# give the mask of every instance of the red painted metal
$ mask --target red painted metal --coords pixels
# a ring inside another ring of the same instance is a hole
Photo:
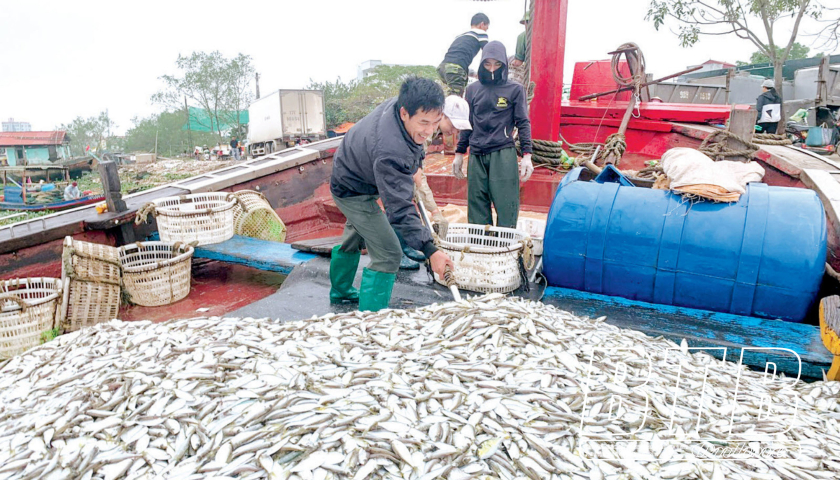
[[[649,102],[640,103],[638,114],[640,119],[658,121],[709,124],[723,124],[729,117],[731,105],[697,104],[684,104]],[[621,119],[626,111],[627,102],[611,101],[589,101],[581,102],[572,100],[563,103],[563,117],[576,117]],[[748,105],[736,105],[737,109],[750,110]]]
[[[534,138],[555,141],[559,139],[559,124],[557,120],[561,113],[563,82],[563,67],[566,37],[566,24],[568,0],[557,0],[535,2],[532,37],[540,40],[531,43],[531,78],[536,83],[535,96],[530,107],[530,117],[532,124],[532,134]]]
[[[59,239],[9,253],[0,255],[0,279],[4,280],[13,278],[44,277],[61,278],[61,258],[63,247],[63,239]],[[95,243],[114,245],[114,240],[103,231],[88,231],[73,235],[74,239]]]
[[[158,322],[174,319],[182,319],[203,316],[223,316],[275,293],[285,279],[284,275],[274,272],[267,272],[244,266],[209,260],[193,259],[191,290],[187,297],[171,305],[156,307],[147,307],[132,305],[122,305],[119,319],[130,321],[137,320],[147,320]],[[205,312],[198,312],[198,308],[210,308]]]
[[[578,62],[575,64],[571,88],[569,98],[577,100],[579,97],[599,92],[603,92],[615,89],[618,87],[612,76],[610,60],[596,60],[587,62]],[[626,102],[630,100],[631,92],[628,91],[606,96],[601,99],[602,100]],[[626,64],[625,60],[620,61],[619,71],[624,75],[629,76],[629,68]]]
[[[60,145],[65,142],[65,131],[28,131],[26,132],[0,132],[0,147],[33,146]]]
[[[621,121],[617,119],[605,119],[578,117],[563,116],[560,121],[561,125],[561,130],[563,125],[588,125],[616,127],[616,130],[620,125]],[[628,125],[628,129],[643,130],[647,130],[663,132],[668,132],[672,131],[672,124],[667,122],[654,121],[635,119],[631,119]]]

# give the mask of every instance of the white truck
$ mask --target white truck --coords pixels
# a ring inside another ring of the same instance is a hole
[[[278,90],[257,100],[249,106],[248,153],[254,158],[293,146],[301,140],[314,141],[327,137],[324,94],[322,90]]]

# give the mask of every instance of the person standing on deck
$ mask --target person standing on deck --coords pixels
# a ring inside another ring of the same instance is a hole
[[[776,134],[778,124],[781,120],[781,106],[782,100],[776,91],[774,81],[770,79],[766,79],[762,84],[763,93],[758,97],[756,102],[757,118],[757,125],[762,128],[762,133]]]
[[[388,307],[402,253],[396,229],[410,248],[421,251],[430,262],[433,271],[442,277],[447,267],[454,268],[452,260],[434,245],[430,231],[422,224],[414,202],[414,176],[422,164],[424,156],[423,142],[437,130],[443,116],[444,97],[440,85],[429,79],[411,77],[401,85],[398,97],[387,100],[350,129],[335,153],[330,188],[334,201],[347,219],[341,244],[333,248],[330,268],[331,302],[358,301],[360,310],[376,311]],[[360,258],[363,241],[372,261],[363,271],[361,287],[358,291],[352,285]],[[385,209],[384,213],[377,202],[380,197]]]
[[[453,165],[453,174],[460,179],[466,178],[463,172],[463,158],[469,146],[470,150],[468,173],[468,223],[483,225],[493,224],[491,206],[496,208],[497,226],[515,228],[518,220],[520,182],[528,181],[533,171],[530,121],[528,115],[526,94],[523,85],[508,80],[507,56],[503,43],[493,40],[485,47],[478,73],[479,81],[470,85],[466,91],[466,99],[470,109],[470,122],[473,129],[461,132]],[[513,134],[514,127],[518,129],[523,158],[518,162]]]
[[[478,13],[471,18],[471,30],[458,36],[451,45],[437,71],[445,87],[447,95],[454,94],[462,97],[468,82],[468,72],[469,66],[477,54],[488,42],[487,30],[490,22],[488,16],[482,13]]]
[[[527,35],[527,26],[530,21],[530,11],[527,11],[520,22],[523,26],[524,24],[526,28],[517,38],[515,55],[509,58],[510,72],[510,78],[511,80],[524,85],[524,81],[528,67],[526,62],[527,58],[526,45]]]

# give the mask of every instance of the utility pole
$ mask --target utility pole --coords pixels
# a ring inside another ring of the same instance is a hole
[[[259,80],[260,76],[258,72],[256,74],[255,72],[256,88],[256,99],[260,99]]]
[[[187,116],[188,138],[190,146],[190,149],[194,147],[191,134],[191,130],[189,110],[187,102],[187,98],[185,94],[185,111]]]

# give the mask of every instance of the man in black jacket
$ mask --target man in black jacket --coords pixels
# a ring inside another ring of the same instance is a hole
[[[478,13],[471,18],[471,30],[460,35],[453,41],[437,71],[447,90],[446,95],[452,94],[462,96],[468,82],[468,73],[469,67],[476,55],[488,43],[488,37],[486,33],[489,27],[489,18],[484,13]]]
[[[777,126],[781,119],[781,106],[782,100],[776,91],[774,80],[767,79],[762,84],[763,93],[758,97],[756,102],[757,118],[757,123],[762,129],[762,133],[776,134]]]
[[[444,97],[441,87],[432,80],[413,77],[403,83],[398,97],[387,100],[349,130],[335,154],[330,186],[334,201],[347,219],[341,245],[333,247],[330,268],[331,289],[330,296],[332,302],[359,300],[359,310],[377,311],[388,306],[402,254],[397,232],[402,236],[408,246],[423,253],[430,262],[433,271],[442,277],[447,266],[454,267],[450,258],[435,247],[429,230],[421,223],[414,201],[414,177],[425,157],[423,144],[437,129],[443,116]],[[372,260],[364,270],[360,291],[352,287],[363,241]],[[377,201],[380,197],[385,209],[384,214]]]
[[[463,180],[463,158],[468,146],[470,150],[468,173],[468,223],[481,225],[492,224],[491,202],[497,212],[497,226],[515,228],[518,220],[520,182],[527,181],[533,171],[530,121],[528,116],[526,95],[523,85],[508,80],[507,56],[503,44],[493,40],[484,49],[478,73],[479,81],[468,86],[465,97],[469,105],[472,130],[461,131],[453,167],[453,175]],[[523,156],[518,163],[513,133],[514,128],[518,129]]]

